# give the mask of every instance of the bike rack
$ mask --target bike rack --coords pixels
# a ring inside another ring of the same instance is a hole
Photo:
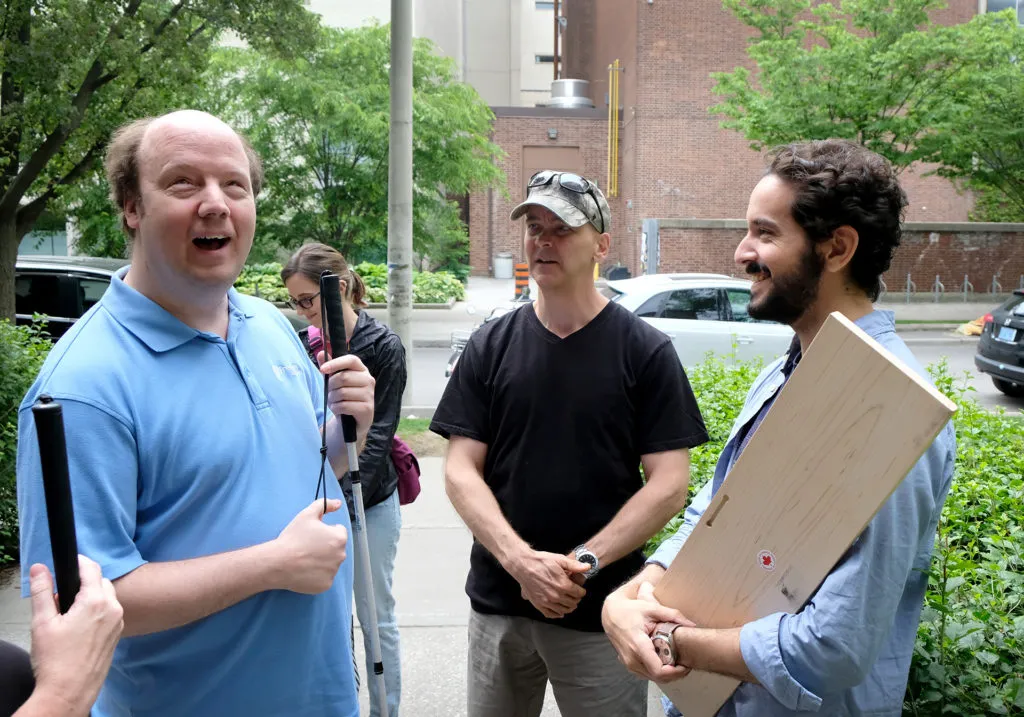
[[[908,271],[906,279],[905,302],[909,304],[911,300],[911,294],[916,291],[916,284],[912,280],[911,275]]]
[[[941,294],[945,293],[945,288],[944,284],[940,280],[939,275],[936,275],[934,284],[932,289],[934,296],[934,302],[939,304]]]
[[[991,284],[989,289],[990,293],[995,294],[1002,293],[1003,290],[1001,285],[998,281],[996,276],[993,275]]]
[[[963,299],[964,303],[968,303],[968,295],[969,293],[973,294],[975,290],[974,285],[970,282],[967,274],[965,274],[962,287],[963,295]]]

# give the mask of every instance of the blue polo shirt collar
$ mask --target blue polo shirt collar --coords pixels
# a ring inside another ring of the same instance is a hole
[[[115,273],[110,286],[100,301],[115,320],[155,352],[165,352],[177,348],[198,337],[208,340],[221,341],[220,337],[210,333],[199,331],[187,325],[150,299],[125,283],[124,278],[130,267],[126,266]],[[228,290],[229,308],[231,319],[229,334],[237,329],[244,319],[252,318],[255,314],[242,308],[236,291],[232,288]]]

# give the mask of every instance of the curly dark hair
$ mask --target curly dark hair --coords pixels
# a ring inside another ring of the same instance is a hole
[[[881,290],[881,276],[890,266],[893,255],[901,240],[901,229],[907,198],[890,163],[886,159],[856,143],[845,140],[830,139],[791,144],[772,150],[768,173],[778,176],[794,188],[796,195],[792,208],[792,216],[813,242],[826,241],[838,227],[851,226],[859,234],[859,243],[850,265],[850,275],[853,282],[865,291],[872,301],[877,300]]]

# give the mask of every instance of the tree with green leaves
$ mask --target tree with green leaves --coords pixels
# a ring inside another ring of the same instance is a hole
[[[205,69],[214,43],[230,29],[256,50],[286,54],[301,48],[315,34],[319,19],[304,8],[303,0],[6,0],[0,9],[0,317],[14,317],[14,266],[19,244],[51,202],[96,170],[113,129],[132,118],[160,113],[188,103]]]
[[[260,202],[260,221],[252,258],[269,261],[280,248],[289,249],[311,240],[334,246],[353,261],[382,261],[386,255],[389,123],[389,27],[376,24],[349,30],[321,28],[316,49],[305,57],[283,60],[240,49],[221,50],[212,68],[211,90],[216,112],[244,130],[264,159],[266,179]],[[452,197],[499,182],[501,174],[495,161],[502,151],[490,141],[492,113],[474,89],[458,80],[454,61],[440,55],[429,40],[415,39],[413,56],[414,248],[432,259],[434,270],[448,258],[466,256],[466,231]]]
[[[921,160],[939,163],[943,174],[1001,190],[1008,186],[997,177],[1011,162],[1024,162],[1019,125],[1021,104],[1014,105],[1010,95],[1023,99],[1019,64],[1022,32],[1010,14],[981,14],[962,24],[945,26],[934,23],[930,15],[945,5],[941,0],[842,0],[838,4],[805,0],[724,0],[725,7],[756,32],[747,51],[757,71],[742,68],[714,75],[716,92],[724,99],[709,111],[726,116],[722,126],[740,131],[756,150],[792,141],[838,137],[854,140],[885,156],[899,169]],[[1005,88],[1005,95],[988,96],[994,88]],[[993,123],[991,113],[1001,114]]]
[[[976,194],[972,218],[981,221],[1024,221],[1024,109],[1024,30],[1017,24],[1013,10],[1000,13],[1009,30],[1002,42],[990,48],[994,58],[986,71],[984,84],[945,103],[938,114],[938,121],[920,143],[922,159],[939,164],[938,174],[961,181]]]

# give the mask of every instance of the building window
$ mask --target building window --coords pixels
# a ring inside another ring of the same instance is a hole
[[[986,12],[991,13],[1000,12],[1008,9],[1015,10],[1018,19],[1018,23],[1024,25],[1024,0],[987,0],[986,7]]]
[[[554,0],[535,0],[535,8],[538,10],[554,10]]]
[[[546,55],[536,54],[535,57],[535,61],[537,64],[548,63],[554,63],[554,55]]]

